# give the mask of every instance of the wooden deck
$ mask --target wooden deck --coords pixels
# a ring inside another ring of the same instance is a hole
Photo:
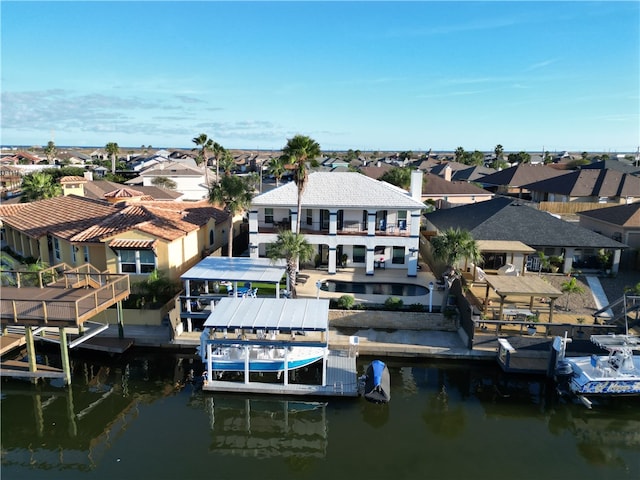
[[[250,382],[249,383],[214,380],[210,380],[203,385],[203,391],[222,392],[247,393],[283,395],[310,396],[356,397],[359,393],[358,388],[356,357],[345,350],[331,350],[327,358],[327,378],[326,385],[294,384]]]
[[[128,297],[130,293],[129,276],[97,272],[87,266],[79,267],[71,269],[65,265],[58,265],[38,272],[39,280],[36,286],[26,283],[27,275],[36,275],[31,272],[12,272],[17,278],[16,286],[3,286],[0,302],[0,322],[4,325],[64,327],[69,326],[79,326],[96,315]]]

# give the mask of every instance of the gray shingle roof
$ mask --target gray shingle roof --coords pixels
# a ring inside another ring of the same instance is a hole
[[[631,204],[615,206],[579,212],[577,215],[591,218],[609,223],[615,225],[627,227],[640,227],[640,203],[635,203]]]
[[[363,174],[351,172],[314,172],[309,175],[307,184],[302,198],[302,206],[306,208],[316,208],[329,207],[358,209],[375,208],[424,209],[424,203],[413,199],[408,192],[385,182],[372,179]],[[257,196],[253,200],[253,206],[277,206],[293,208],[297,206],[297,186],[293,181],[270,191]]]
[[[531,183],[523,186],[529,190],[553,193],[576,197],[587,197],[591,196],[606,197],[620,197],[631,196],[636,197],[640,196],[640,178],[613,170],[588,169],[569,172],[561,176]]]
[[[501,186],[501,185],[518,187],[542,180],[555,177],[559,175],[566,174],[566,171],[560,171],[544,165],[538,165],[522,164],[502,170],[492,174],[487,175],[478,181],[485,185]]]
[[[513,199],[501,197],[492,200],[441,210],[426,214],[426,218],[440,231],[450,228],[459,228],[469,231],[475,240],[497,240],[520,241],[534,248],[543,247],[609,248],[625,248],[626,245],[572,223],[557,218],[546,212],[524,205]]]

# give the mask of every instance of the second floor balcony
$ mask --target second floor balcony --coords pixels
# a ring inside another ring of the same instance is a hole
[[[410,228],[410,222],[403,220],[392,221],[394,222],[380,221],[375,222],[374,229],[375,236],[409,236]],[[336,234],[340,235],[365,236],[369,234],[368,226],[368,222],[356,221],[346,221],[336,222]],[[300,226],[301,233],[309,235],[327,235],[331,233],[329,222],[310,222],[303,219]],[[259,222],[258,227],[258,233],[276,233],[282,230],[288,230],[292,228],[291,221],[287,218],[276,219],[271,223],[263,222]]]

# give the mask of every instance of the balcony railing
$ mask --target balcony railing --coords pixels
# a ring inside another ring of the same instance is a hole
[[[409,236],[410,225],[405,221],[399,221],[394,224],[389,224],[377,222],[375,232],[376,236]],[[338,222],[337,229],[337,235],[368,235],[368,224],[365,222],[349,221]],[[313,222],[309,223],[304,220],[301,223],[301,233],[310,235],[317,234],[329,234],[329,226],[327,223]],[[285,220],[281,220],[270,223],[260,223],[258,229],[259,233],[276,233],[284,229],[291,229],[290,223]]]

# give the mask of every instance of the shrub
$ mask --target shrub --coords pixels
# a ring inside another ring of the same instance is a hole
[[[403,306],[403,300],[397,297],[388,297],[386,301],[385,302],[385,307],[390,310],[398,310],[402,308]]]
[[[355,302],[355,300],[353,296],[349,295],[342,295],[336,302],[338,308],[347,309],[347,310],[352,308]]]
[[[414,303],[416,304],[411,304],[409,307],[409,311],[416,312],[422,312],[424,309],[424,305],[423,305],[419,303]]]

